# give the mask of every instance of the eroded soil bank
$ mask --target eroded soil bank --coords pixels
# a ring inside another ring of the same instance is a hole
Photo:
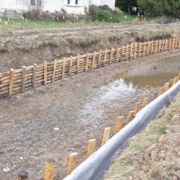
[[[136,60],[126,61],[108,66],[103,68],[76,75],[62,81],[57,82],[46,87],[37,88],[37,91],[29,91],[22,94],[15,95],[10,98],[1,99],[0,104],[0,140],[0,177],[3,177],[3,180],[15,179],[18,171],[25,169],[29,172],[29,179],[38,180],[43,178],[43,173],[46,160],[52,157],[56,162],[56,166],[55,179],[59,180],[66,176],[67,172],[68,157],[71,152],[79,152],[78,164],[86,159],[87,143],[89,139],[97,139],[97,143],[96,150],[100,147],[105,126],[114,128],[117,116],[123,116],[127,117],[128,111],[133,110],[137,101],[142,101],[145,96],[150,96],[153,92],[159,88],[159,84],[148,84],[149,78],[146,85],[140,82],[141,86],[137,86],[139,80],[130,82],[127,77],[138,77],[146,74],[141,67],[146,64],[146,70],[156,72],[157,69],[162,69],[158,65],[151,63],[155,60],[161,58],[180,54],[179,50],[175,50],[170,52],[166,52],[137,59]],[[130,68],[138,68],[142,69],[137,74],[136,70],[129,71],[129,75],[120,75],[124,71]],[[167,82],[170,78],[174,77],[174,70],[171,76],[162,79],[160,86]],[[173,69],[178,72],[178,60]],[[9,172],[5,173],[2,171],[6,167],[10,168]],[[124,90],[117,88],[119,87],[125,87]],[[170,68],[168,64],[167,69]]]
[[[47,29],[45,30],[30,30],[7,32],[0,32],[0,73],[5,72],[10,70],[10,68],[18,69],[24,66],[29,66],[34,64],[32,63],[41,64],[45,61],[51,62],[55,59],[59,60],[64,57],[76,56],[78,54],[84,54],[88,52],[96,51],[107,49],[119,47],[137,41],[144,41],[160,39],[164,39],[172,37],[177,37],[180,33],[179,26],[179,22],[175,23],[167,24],[152,24],[130,25],[129,24],[110,26],[106,26],[102,27],[100,26],[76,28]]]

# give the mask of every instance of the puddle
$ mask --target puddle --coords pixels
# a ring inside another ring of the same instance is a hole
[[[103,105],[108,103],[113,104],[113,101],[117,99],[118,98],[122,99],[123,103],[123,99],[127,99],[128,96],[135,94],[142,93],[142,91],[152,91],[161,86],[162,86],[171,79],[173,78],[179,73],[180,69],[180,56],[176,56],[174,57],[163,58],[161,59],[153,62],[139,67],[134,69],[130,69],[120,73],[116,73],[109,82],[105,81],[103,85],[104,86],[93,86],[93,88],[97,91],[98,97],[97,97],[86,104],[85,103],[84,109],[79,113],[82,113],[82,115],[90,115],[91,119],[95,119],[99,118],[103,115],[104,109],[103,110]]]

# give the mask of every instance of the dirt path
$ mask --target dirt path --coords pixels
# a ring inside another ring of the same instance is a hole
[[[56,162],[56,168],[55,179],[62,179],[66,176],[68,159],[70,153],[75,152],[79,153],[78,163],[79,163],[85,160],[88,140],[93,138],[97,139],[97,148],[99,148],[102,140],[103,132],[105,127],[114,127],[117,116],[123,115],[126,117],[128,111],[133,110],[137,101],[141,100],[146,96],[151,94],[155,89],[133,91],[128,95],[124,92],[121,99],[120,97],[108,102],[102,102],[99,111],[95,111],[94,118],[89,110],[83,111],[88,103],[98,101],[102,95],[106,94],[106,91],[102,91],[100,95],[97,86],[102,86],[106,83],[111,82],[114,75],[115,74],[132,67],[137,67],[143,64],[149,63],[158,58],[172,55],[172,53],[166,52],[159,54],[141,58],[131,61],[127,61],[112,65],[86,73],[82,73],[60,82],[51,85],[46,88],[42,87],[35,91],[31,91],[11,97],[12,98],[1,99],[0,104],[0,124],[1,122],[0,131],[0,177],[4,177],[3,180],[7,180],[15,178],[18,171],[25,169],[29,172],[29,179],[38,180],[43,178],[43,172],[45,163],[48,158],[53,158]],[[10,171],[7,173],[2,172],[4,167],[10,167]],[[173,54],[180,54],[176,49]],[[99,113],[102,109],[104,113]],[[60,128],[56,132],[55,128]]]

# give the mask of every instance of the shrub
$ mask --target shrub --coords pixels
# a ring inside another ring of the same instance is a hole
[[[98,9],[101,11],[106,11],[110,13],[113,13],[113,11],[108,5],[104,5],[102,6],[98,6]]]
[[[106,11],[98,11],[97,13],[97,17],[99,21],[103,21],[110,22],[111,20],[111,15]]]
[[[89,6],[89,14],[91,17],[93,21],[97,19],[97,7],[93,5]]]

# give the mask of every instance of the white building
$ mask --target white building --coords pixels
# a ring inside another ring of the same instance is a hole
[[[42,8],[43,11],[47,11],[52,12],[59,11],[63,8],[68,14],[85,14],[85,8],[89,9],[88,8],[89,6],[93,4],[96,5],[107,5],[111,8],[114,9],[115,5],[115,0],[0,0],[0,12],[2,12],[6,10],[10,10],[23,11],[21,10],[27,11],[25,10],[31,9]]]

